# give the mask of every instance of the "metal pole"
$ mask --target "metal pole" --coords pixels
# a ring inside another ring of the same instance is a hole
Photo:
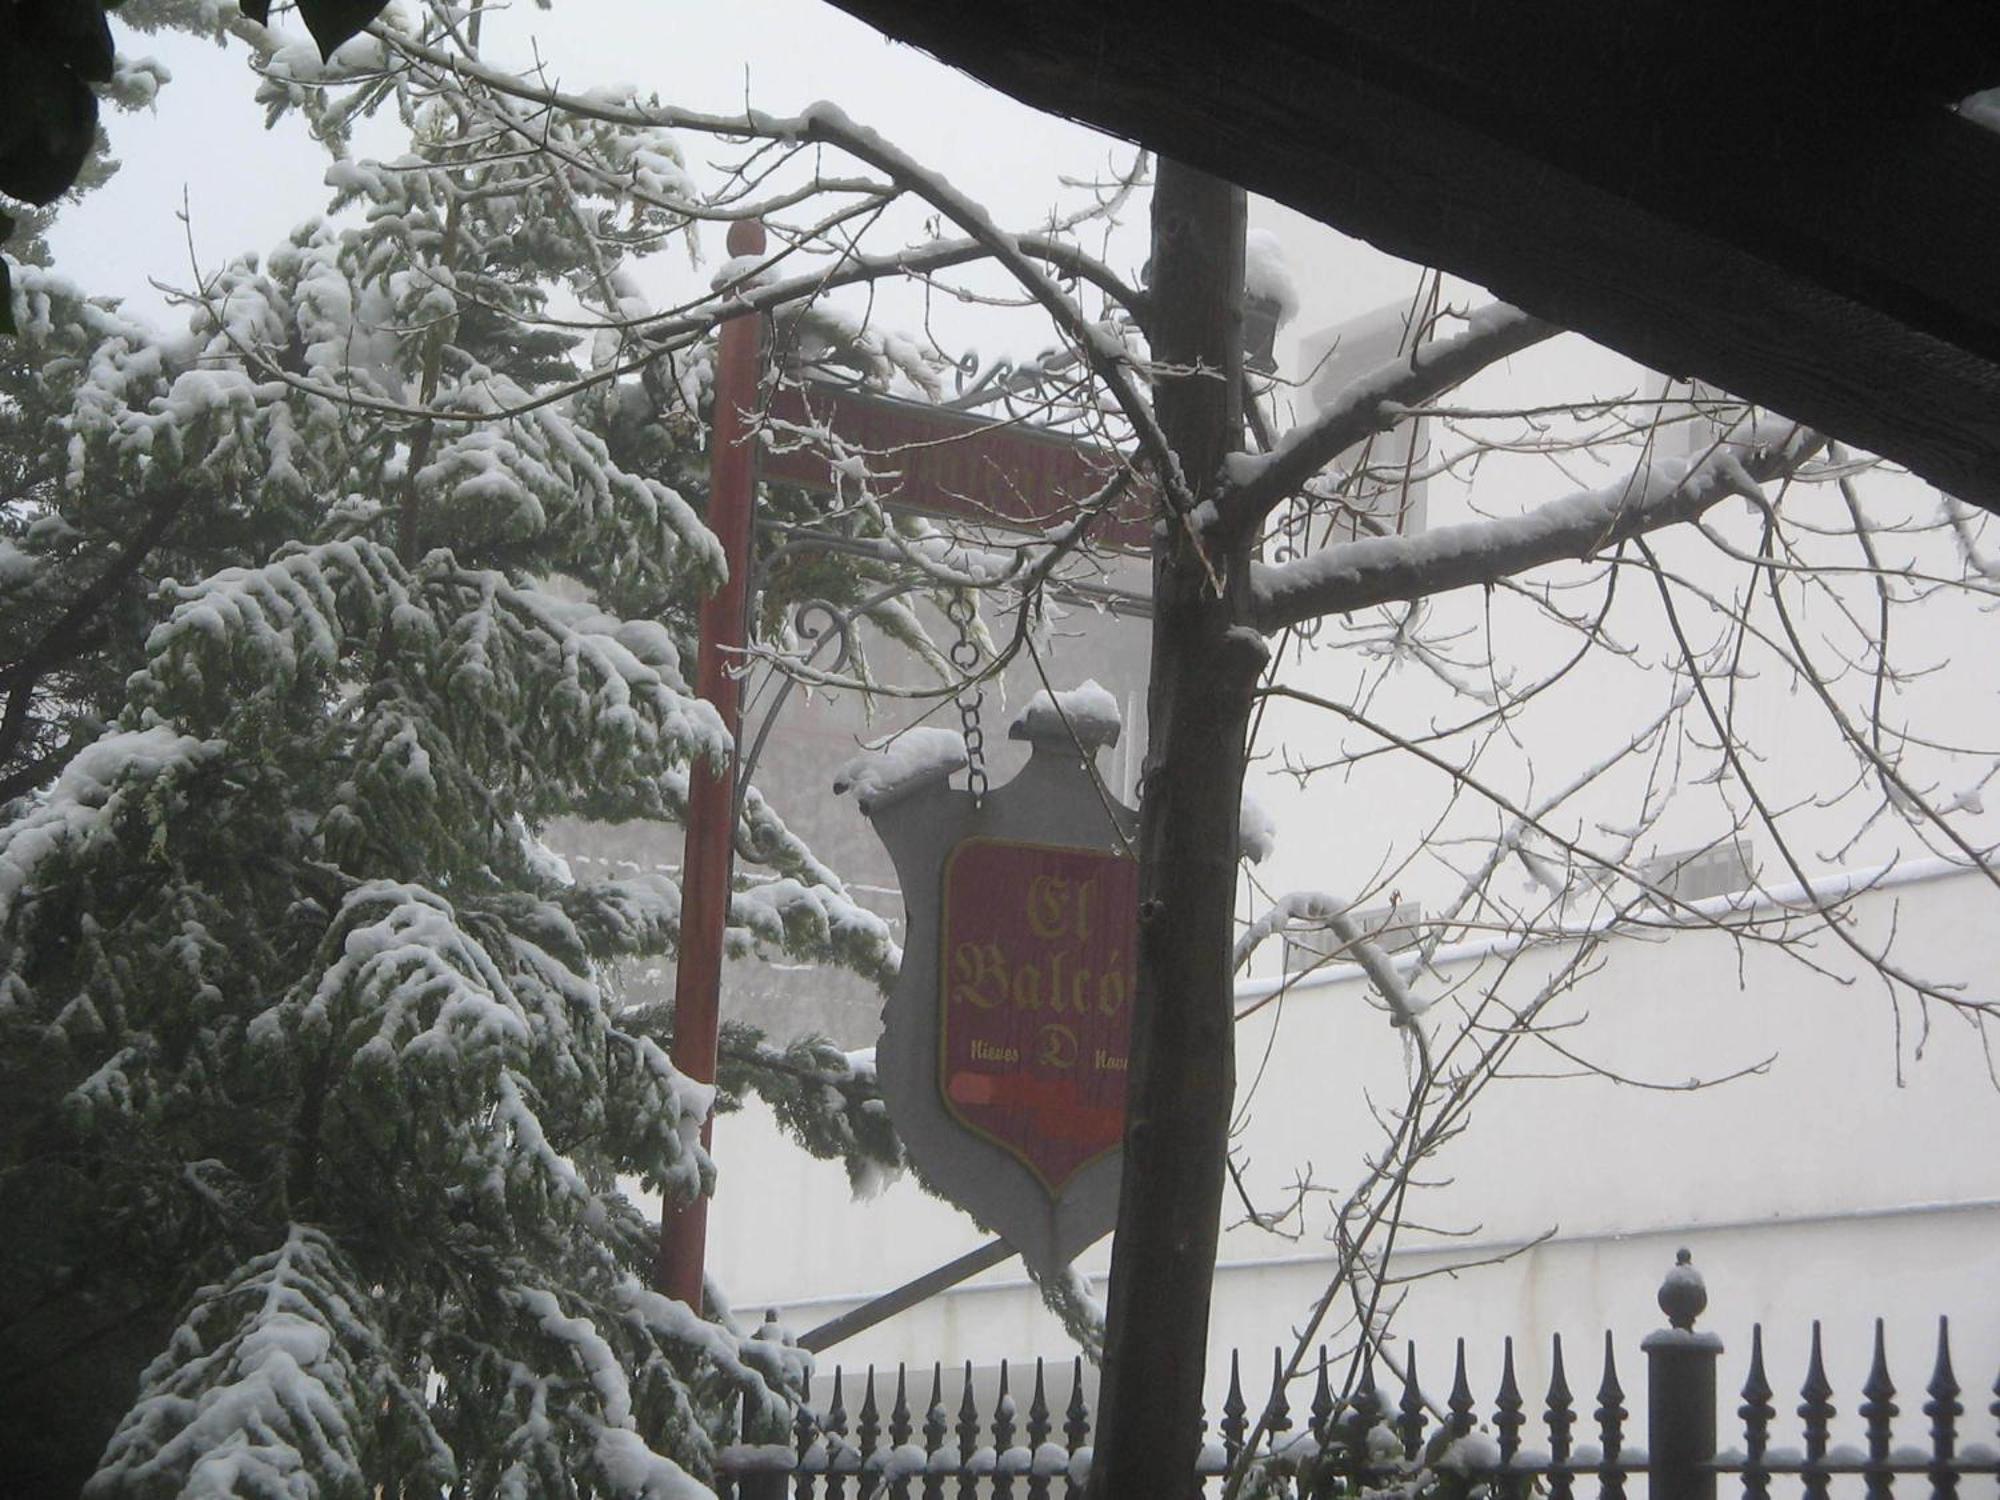
[[[760,369],[759,320],[754,314],[726,321],[720,329],[712,429],[708,525],[722,545],[728,577],[700,609],[698,694],[715,706],[733,742],[740,723],[740,683],[735,673],[746,638],[755,456],[747,416],[757,402]],[[735,806],[734,750],[720,767],[701,763],[692,768],[683,864],[681,937],[676,975],[673,1063],[688,1078],[711,1085],[716,1077],[721,966],[731,886]],[[698,1195],[686,1204],[664,1204],[656,1280],[662,1291],[698,1310],[702,1307],[707,1199]],[[767,244],[763,226],[752,219],[731,224],[726,244],[732,257],[762,255]],[[700,1139],[705,1150],[712,1142],[712,1120],[704,1120]]]
[[[1648,1335],[1641,1343],[1649,1364],[1648,1436],[1649,1492],[1654,1500],[1717,1500],[1717,1478],[1709,1466],[1716,1454],[1716,1366],[1724,1345],[1717,1335],[1693,1328],[1708,1299],[1705,1287],[1685,1248],[1657,1294],[1659,1303],[1672,1325]]]
[[[996,1238],[972,1251],[812,1329],[798,1339],[798,1346],[816,1354],[920,1303],[981,1272],[1006,1261],[1017,1253],[1004,1239]]]

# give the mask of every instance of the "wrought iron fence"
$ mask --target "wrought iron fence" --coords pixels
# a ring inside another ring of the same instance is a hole
[[[1337,1393],[1347,1369],[1320,1350],[1309,1403],[1295,1412],[1281,1353],[1274,1353],[1271,1389],[1254,1420],[1234,1354],[1229,1388],[1212,1435],[1205,1433],[1190,1493],[1228,1474],[1252,1442],[1262,1494],[1285,1489],[1305,1500],[1332,1500],[1384,1489],[1447,1500],[1482,1494],[1493,1500],[1579,1500],[1579,1487],[1595,1485],[1597,1500],[1625,1500],[1628,1480],[1643,1479],[1650,1500],[1715,1500],[1723,1478],[1746,1500],[1769,1500],[1775,1478],[1803,1500],[1827,1500],[1835,1480],[1855,1475],[1865,1500],[1957,1500],[1962,1479],[2000,1476],[2000,1374],[1989,1388],[1963,1389],[1954,1371],[1948,1321],[1941,1317],[1930,1377],[1922,1392],[1923,1444],[1897,1443],[1896,1418],[1906,1414],[1890,1377],[1881,1321],[1876,1321],[1872,1360],[1855,1409],[1866,1434],[1862,1446],[1832,1442],[1835,1405],[1815,1321],[1793,1429],[1782,1423],[1765,1367],[1762,1328],[1754,1329],[1733,1447],[1717,1446],[1719,1338],[1694,1328],[1706,1295],[1683,1255],[1658,1294],[1672,1325],[1641,1340],[1649,1381],[1643,1431],[1635,1433],[1608,1332],[1592,1406],[1581,1410],[1569,1384],[1561,1335],[1551,1338],[1550,1377],[1538,1417],[1532,1419],[1516,1378],[1513,1339],[1504,1340],[1501,1374],[1490,1409],[1482,1413],[1468,1382],[1464,1340],[1459,1339],[1451,1388],[1441,1405],[1425,1397],[1411,1350],[1384,1392],[1372,1358],[1363,1360],[1346,1396]],[[807,1389],[786,1442],[733,1444],[718,1455],[718,1493],[730,1500],[1081,1500],[1090,1467],[1092,1422],[1082,1361],[1053,1372],[1038,1358],[1024,1420],[1004,1361],[989,1412],[977,1401],[969,1363],[955,1412],[947,1410],[944,1369],[935,1363],[914,1382],[900,1365],[886,1415],[870,1368],[854,1411],[845,1406],[845,1374],[836,1366],[821,1406]]]

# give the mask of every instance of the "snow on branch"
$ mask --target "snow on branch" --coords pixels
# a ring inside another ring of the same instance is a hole
[[[1356,924],[1351,915],[1352,903],[1321,892],[1305,891],[1283,896],[1243,931],[1234,950],[1233,967],[1240,971],[1264,941],[1277,933],[1304,928],[1330,931],[1339,942],[1341,955],[1361,968],[1390,1009],[1392,1025],[1399,1028],[1412,1025],[1432,1004],[1416,995],[1410,988],[1399,963]]]
[[[224,749],[222,742],[178,734],[162,724],[139,730],[111,732],[96,740],[68,762],[54,786],[28,811],[0,829],[0,923],[4,923],[17,900],[34,886],[42,865],[63,851],[76,852],[109,840],[117,821],[130,810],[143,807],[159,817],[164,783],[215,757]]]
[[[880,254],[845,249],[830,266],[785,279],[756,279],[747,272],[776,259],[751,263],[744,276],[722,283],[713,294],[670,312],[646,312],[603,322],[602,331],[639,335],[627,353],[598,364],[587,373],[531,392],[511,387],[501,400],[417,403],[286,369],[249,340],[238,341],[232,350],[269,383],[341,408],[471,427],[504,425],[661,362],[729,319],[753,313],[787,313],[818,302],[831,291],[897,276],[925,276],[992,257],[990,246],[976,238],[956,238]],[[1135,312],[1143,312],[1149,299],[1107,267],[1059,239],[1043,234],[1015,234],[1007,237],[1023,256],[1090,282]]]
[[[273,702],[304,677],[328,678],[390,630],[428,696],[433,689],[454,701],[449,716],[401,711],[401,696],[371,699],[361,738],[370,753],[357,784],[362,792],[414,786],[427,800],[401,812],[428,818],[440,789],[442,732],[477,750],[479,776],[504,780],[525,746],[551,758],[578,782],[598,788],[639,788],[634,771],[659,787],[693,757],[726,755],[730,742],[712,706],[688,692],[673,636],[655,622],[617,619],[588,604],[559,599],[492,571],[459,568],[449,552],[434,552],[412,572],[384,544],[354,539],[287,547],[263,568],[225,567],[199,584],[167,586],[172,612],[147,638],[148,666],[132,680],[136,700],[150,705],[248,682]],[[464,796],[478,801],[478,786],[462,777]],[[386,806],[357,808],[357,816],[395,810]]]
[[[1762,502],[1761,482],[1788,475],[1822,446],[1820,437],[1796,427],[1780,442],[1747,450],[1723,445],[1690,470],[1677,459],[1652,459],[1615,484],[1562,496],[1522,515],[1439,527],[1415,537],[1368,537],[1277,566],[1253,565],[1253,620],[1267,632],[1314,618],[1498,581],[1555,561],[1584,558],[1667,526],[1695,520],[1728,496],[1739,495]]]
[[[136,1494],[224,1495],[365,1493],[385,1447],[395,1443],[409,1475],[442,1491],[458,1477],[450,1451],[431,1425],[422,1399],[403,1383],[374,1320],[371,1299],[333,1244],[318,1230],[294,1224],[282,1247],[249,1260],[223,1283],[203,1288],[163,1354],[143,1372],[139,1398],[121,1423],[85,1493],[93,1497]]]
[[[601,1482],[588,1492],[651,1497],[655,1500],[709,1500],[712,1492],[697,1474],[654,1445],[662,1426],[650,1410],[662,1399],[662,1368],[694,1361],[710,1367],[706,1379],[722,1375],[762,1413],[778,1417],[786,1411],[779,1390],[798,1381],[805,1369],[799,1356],[757,1340],[739,1338],[626,1276],[595,1297],[540,1285],[518,1284],[504,1291],[525,1341],[539,1344],[537,1366],[560,1374],[536,1374],[516,1365],[511,1382],[518,1392],[531,1393],[531,1403],[501,1456],[509,1461],[497,1493],[541,1493],[529,1479],[548,1472],[587,1474]],[[688,1458],[707,1472],[714,1450],[697,1434]],[[675,1392],[682,1420],[686,1420],[685,1395]]]
[[[1272,816],[1246,786],[1241,796],[1239,811],[1239,855],[1253,864],[1261,863],[1276,850],[1279,829]]]
[[[783,1133],[814,1157],[843,1164],[855,1201],[871,1200],[907,1169],[905,1148],[881,1102],[873,1048],[849,1053],[822,1036],[806,1034],[780,1046],[769,1043],[761,1030],[741,1021],[724,1023],[721,1042],[718,1111],[726,1111],[754,1092],[770,1107]]]
[[[642,1494],[668,1500],[702,1500],[711,1493],[671,1458],[652,1449],[640,1435],[635,1418],[633,1392],[617,1351],[587,1316],[568,1314],[556,1294],[540,1287],[520,1287],[514,1290],[512,1298],[551,1341],[567,1350],[592,1399],[574,1412],[573,1419],[596,1467],[617,1493]]]
[[[760,945],[767,950],[837,962],[886,988],[894,979],[902,956],[885,921],[837,890],[786,878],[752,885],[731,895],[728,936],[729,952],[748,952]]]
[[[1339,403],[1314,421],[1290,430],[1270,454],[1236,457],[1229,466],[1233,487],[1216,503],[1226,526],[1250,528],[1345,450],[1362,441],[1391,421],[1399,408],[1433,399],[1495,362],[1543,341],[1562,330],[1505,304],[1492,304],[1472,314],[1465,330],[1449,338],[1435,340],[1367,374],[1343,392]]]
[[[958,237],[872,254],[853,247],[840,247],[829,262],[818,264],[809,272],[787,278],[718,280],[718,298],[697,303],[675,316],[645,321],[644,330],[652,339],[677,338],[706,331],[720,319],[751,311],[770,312],[819,298],[832,289],[898,276],[926,276],[991,257],[990,247],[978,237]],[[1136,316],[1144,313],[1149,301],[1144,291],[1130,286],[1109,267],[1065,241],[1046,234],[1018,234],[1012,240],[1022,254],[1047,262],[1062,272],[1093,283]],[[750,263],[753,267],[774,264],[779,256]]]

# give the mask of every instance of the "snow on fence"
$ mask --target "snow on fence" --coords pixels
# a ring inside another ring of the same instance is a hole
[[[1744,1500],[1768,1500],[1775,1480],[1802,1500],[1827,1500],[1835,1485],[1871,1500],[1958,1500],[1961,1480],[2000,1477],[2000,1376],[1987,1391],[1962,1389],[1954,1373],[1947,1320],[1941,1318],[1933,1367],[1919,1407],[1898,1408],[1878,1319],[1871,1366],[1853,1411],[1865,1426],[1865,1447],[1830,1443],[1835,1408],[1815,1322],[1799,1403],[1796,1444],[1778,1416],[1756,1329],[1736,1415],[1741,1439],[1717,1448],[1719,1338],[1693,1328],[1707,1296],[1684,1253],[1658,1294],[1672,1325],[1641,1340],[1650,1384],[1642,1447],[1633,1438],[1608,1332],[1593,1408],[1580,1412],[1566,1376],[1561,1338],[1555,1335],[1536,1448],[1522,1439],[1531,1422],[1514,1374],[1513,1341],[1508,1339],[1490,1417],[1483,1421],[1467,1381],[1464,1340],[1459,1340],[1452,1388],[1441,1405],[1423,1394],[1412,1357],[1402,1362],[1394,1401],[1378,1386],[1373,1360],[1365,1361],[1347,1399],[1334,1395],[1343,1367],[1321,1347],[1312,1397],[1304,1412],[1291,1407],[1281,1353],[1274,1352],[1272,1386],[1256,1421],[1245,1399],[1237,1359],[1214,1435],[1203,1442],[1189,1494],[1216,1493],[1247,1444],[1254,1444],[1268,1482],[1244,1490],[1322,1500],[1386,1491],[1427,1499],[1580,1500],[1594,1484],[1598,1500],[1625,1500],[1628,1479],[1643,1479],[1649,1500],[1715,1500],[1723,1477]],[[956,1414],[947,1410],[941,1364],[913,1383],[901,1365],[885,1423],[870,1368],[857,1412],[845,1408],[842,1371],[835,1367],[824,1406],[814,1404],[810,1387],[795,1414],[790,1442],[736,1443],[717,1456],[720,1500],[1081,1500],[1090,1468],[1092,1426],[1082,1361],[1053,1377],[1038,1358],[1024,1423],[1003,1361],[990,1417],[982,1420],[969,1365]],[[1907,1442],[1921,1412],[1925,1443]],[[1908,1418],[1897,1443],[1896,1416]]]

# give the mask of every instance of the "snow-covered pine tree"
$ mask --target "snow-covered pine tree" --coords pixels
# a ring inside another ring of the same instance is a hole
[[[0,1389],[15,1482],[73,1484],[104,1449],[89,1494],[693,1494],[741,1403],[777,1414],[798,1359],[647,1290],[654,1232],[618,1182],[690,1195],[713,1175],[695,1135],[712,1095],[670,1066],[658,1017],[623,1012],[609,975],[619,961],[673,950],[680,893],[665,877],[580,881],[536,837],[550,818],[677,819],[693,761],[726,751],[724,727],[688,686],[693,606],[721,565],[703,523],[702,356],[571,389],[620,357],[617,332],[581,347],[550,307],[639,312],[629,262],[688,229],[665,201],[699,199],[669,136],[570,119],[538,120],[535,150],[494,126],[496,103],[373,78],[365,41],[331,69],[260,34],[270,107],[305,107],[334,148],[335,213],[204,281],[183,334],[161,335],[34,264],[14,276],[19,340],[0,349],[0,640],[7,642],[0,776]],[[735,894],[733,943],[888,974],[897,956],[887,933],[754,795],[738,842],[765,866]],[[865,1105],[869,1082],[811,1043],[782,1050],[739,1036],[729,1086],[771,1085],[809,1149],[894,1165],[900,1150]],[[373,163],[337,154],[355,111],[385,105],[408,126],[408,153]]]

